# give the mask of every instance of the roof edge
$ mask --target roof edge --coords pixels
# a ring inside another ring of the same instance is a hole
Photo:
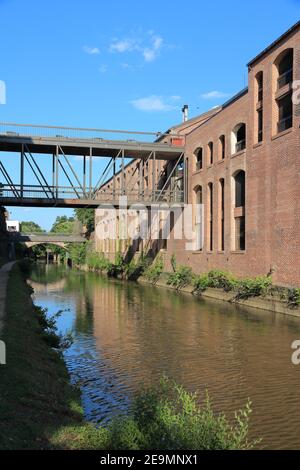
[[[293,32],[300,27],[300,21],[298,21],[285,32],[275,40],[268,46],[251,60],[252,61],[248,62],[247,66],[250,67],[256,62],[263,56],[278,44],[284,39],[290,35]]]

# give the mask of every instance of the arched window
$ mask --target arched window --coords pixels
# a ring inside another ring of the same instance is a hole
[[[196,171],[201,170],[203,167],[203,148],[201,147],[195,151],[195,160],[196,166],[195,164]]]
[[[277,78],[277,95],[276,100],[277,122],[277,132],[281,132],[293,126],[293,114],[292,91],[289,86],[287,90],[286,90],[285,86],[292,83],[293,79],[293,49],[287,49],[280,54],[274,62],[275,78]],[[282,89],[282,93],[280,94],[281,89]]]
[[[221,135],[219,138],[219,160],[224,160],[225,158],[225,135]]]
[[[240,170],[234,174],[234,221],[235,241],[234,246],[235,250],[240,251],[245,250],[245,171]]]
[[[208,145],[208,165],[212,165],[213,163],[214,156],[213,155],[213,142],[209,142]]]
[[[232,132],[232,154],[234,154],[241,151],[245,149],[246,145],[246,124],[244,123],[238,123],[240,124],[236,125]]]
[[[277,85],[278,89],[279,89],[292,82],[293,78],[293,49],[287,49],[286,51],[282,52],[276,60],[275,65],[277,69],[278,74],[277,81]]]

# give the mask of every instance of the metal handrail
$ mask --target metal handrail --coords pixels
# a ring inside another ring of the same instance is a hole
[[[86,128],[62,126],[54,126],[35,124],[28,124],[9,122],[0,122],[0,134],[11,135],[24,135],[42,137],[51,136],[57,138],[65,138],[71,135],[73,138],[80,137],[84,134],[88,134],[89,138],[100,139],[102,138],[98,134],[113,134],[145,136],[151,136],[157,139],[165,136],[172,137],[178,137],[182,138],[182,135],[165,132],[152,132],[129,130],[93,128]]]
[[[10,198],[24,200],[29,198],[44,199],[45,197],[45,191],[48,191],[54,201],[57,199],[65,199],[68,195],[70,199],[88,200],[93,199],[78,187],[58,187],[50,186],[49,189],[34,185],[26,185],[22,186],[18,184],[13,187],[3,184],[0,189],[0,199]],[[157,189],[155,190],[147,189],[141,190],[137,189],[124,193],[124,191],[120,189],[111,189],[99,190],[94,198],[95,201],[106,201],[104,202],[114,201],[121,196],[126,196],[129,201],[151,202],[162,201],[183,202],[184,190],[167,188],[169,189],[161,190]],[[16,197],[16,189],[18,195]]]

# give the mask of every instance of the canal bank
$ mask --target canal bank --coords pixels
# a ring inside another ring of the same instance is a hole
[[[164,265],[162,258],[153,261],[150,265],[140,257],[127,261],[118,255],[114,263],[97,253],[88,253],[85,264],[77,265],[78,268],[84,271],[91,271],[124,280],[133,280],[142,284],[154,285],[161,287],[189,293],[199,298],[205,298],[225,302],[234,303],[248,307],[300,318],[300,289],[292,287],[289,288],[273,285],[271,275],[259,276],[255,278],[241,279],[236,278],[230,273],[214,270],[202,275],[195,275],[189,267],[182,265],[177,266],[175,260],[172,273],[163,271]]]
[[[6,343],[7,363],[1,366],[0,395],[0,449],[42,449],[53,448],[53,436],[58,429],[63,426],[79,426],[82,420],[82,412],[79,392],[69,384],[69,376],[62,357],[45,342],[43,337],[44,331],[38,321],[37,314],[31,298],[32,289],[26,284],[24,276],[17,264],[11,271],[7,285],[6,298],[6,311],[5,322],[1,338]],[[61,447],[58,441],[55,446]]]

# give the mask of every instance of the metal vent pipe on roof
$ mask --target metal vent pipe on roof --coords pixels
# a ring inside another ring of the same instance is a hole
[[[182,109],[183,122],[186,122],[188,119],[188,106],[189,105],[185,104]]]

